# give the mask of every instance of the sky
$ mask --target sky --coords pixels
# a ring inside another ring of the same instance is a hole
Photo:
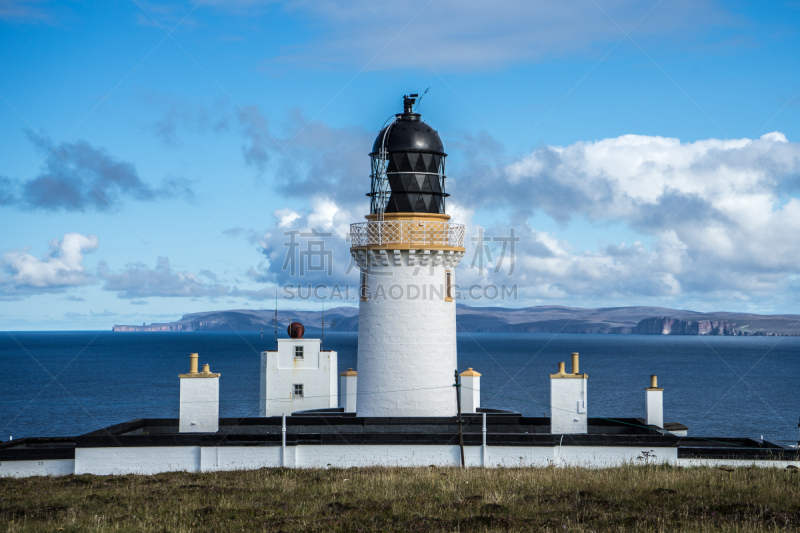
[[[333,291],[359,285],[349,259],[348,228],[369,213],[369,150],[383,123],[401,110],[403,94],[425,93],[416,110],[441,134],[447,153],[447,213],[466,227],[467,252],[456,274],[462,302],[470,305],[610,307],[648,305],[694,310],[800,314],[800,190],[800,3],[696,0],[482,1],[207,0],[202,2],[0,0],[0,323],[5,330],[108,330],[115,324],[166,322],[194,312],[267,308],[306,309],[358,304]],[[309,266],[300,276],[292,250],[311,250],[311,241],[322,242],[321,269]]]

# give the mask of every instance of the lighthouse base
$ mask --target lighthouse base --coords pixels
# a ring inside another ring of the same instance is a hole
[[[358,375],[358,399],[356,408],[358,417],[440,417],[455,416],[457,412],[454,373],[457,368],[456,303],[453,297],[454,272],[461,255],[451,251],[431,250],[381,250],[353,251],[353,256],[362,270],[362,297],[359,306],[358,347],[357,371]]]

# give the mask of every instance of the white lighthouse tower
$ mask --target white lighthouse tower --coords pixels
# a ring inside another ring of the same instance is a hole
[[[366,222],[351,225],[351,253],[361,270],[357,368],[358,374],[356,411],[358,417],[417,416],[453,416],[457,414],[453,378],[457,363],[456,334],[455,269],[464,254],[464,225],[450,223],[445,210],[445,153],[439,134],[412,111],[416,96],[404,97],[404,111],[378,134],[371,155],[371,208]]]

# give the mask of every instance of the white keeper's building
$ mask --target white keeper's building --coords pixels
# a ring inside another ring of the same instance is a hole
[[[259,394],[260,417],[288,415],[294,412],[315,409],[338,408],[337,371],[337,352],[321,350],[321,340],[298,338],[278,339],[278,349],[274,351],[265,351],[261,353],[261,366]]]

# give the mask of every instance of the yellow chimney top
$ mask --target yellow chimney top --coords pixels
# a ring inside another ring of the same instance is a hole
[[[479,377],[482,375],[481,374],[475,371],[474,371],[472,367],[469,367],[468,370],[460,374],[460,376],[465,377],[463,376],[470,377]]]
[[[198,365],[199,353],[190,353],[190,373],[179,374],[179,378],[211,378],[218,377],[222,374],[216,373],[211,373],[210,370],[209,364],[204,364],[202,372],[198,372]]]
[[[651,375],[651,386],[645,390],[649,391],[662,391],[665,389],[661,388],[658,388],[657,383],[657,375]]]
[[[357,371],[356,371],[351,368],[348,369],[348,370],[341,373],[340,372],[340,376],[357,376]]]
[[[554,374],[549,374],[552,379],[559,378],[588,379],[588,374],[582,374],[578,373],[578,353],[572,353],[572,367],[573,373],[566,373],[565,366],[565,362],[559,362],[559,368],[558,373]]]

